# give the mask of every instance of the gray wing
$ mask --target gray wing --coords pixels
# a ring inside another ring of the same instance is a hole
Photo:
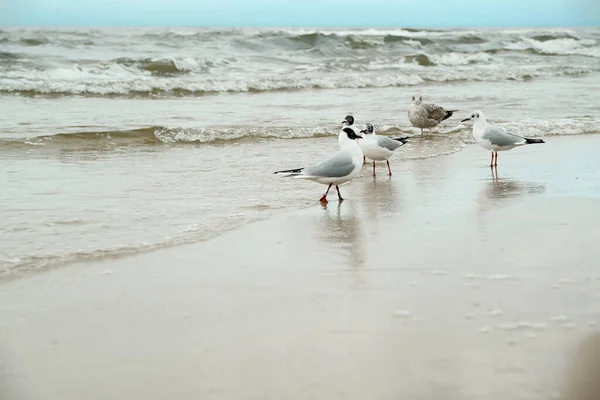
[[[393,151],[404,144],[403,143],[389,138],[390,137],[382,136],[377,136],[377,144],[380,146],[392,151]]]
[[[445,117],[446,116],[446,112],[444,108],[435,104],[431,103],[429,103],[424,105],[424,107],[427,113],[427,117],[434,120],[438,121],[442,121]]]
[[[307,175],[319,177],[342,177],[350,174],[355,167],[351,155],[346,151],[340,151],[328,159],[318,164],[308,167],[304,170],[304,174]]]
[[[494,145],[502,147],[507,146],[513,146],[519,144],[525,143],[525,138],[515,134],[510,133],[503,128],[498,126],[488,125],[484,130],[482,138],[490,141]]]

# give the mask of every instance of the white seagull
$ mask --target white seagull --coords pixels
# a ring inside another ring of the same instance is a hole
[[[408,111],[408,118],[412,125],[420,129],[423,135],[423,129],[430,129],[436,126],[444,120],[452,116],[454,112],[459,110],[446,110],[441,106],[431,103],[422,103],[422,95],[413,95],[411,104]]]
[[[318,164],[309,167],[278,171],[274,172],[276,174],[286,174],[283,176],[291,176],[297,179],[302,179],[311,180],[328,186],[326,193],[320,198],[320,202],[327,203],[327,195],[332,186],[335,185],[340,202],[344,200],[341,195],[339,188],[340,185],[350,181],[359,175],[362,167],[361,161],[363,154],[356,140],[363,138],[356,134],[353,129],[345,126],[339,136],[339,141],[341,145],[340,151],[334,155]]]
[[[492,155],[490,167],[497,166],[498,151],[506,151],[522,145],[545,143],[542,139],[532,139],[523,137],[509,132],[502,127],[495,125],[488,124],[485,116],[482,111],[476,110],[468,117],[460,122],[473,121],[473,138],[479,145],[488,150],[492,151]]]
[[[376,161],[386,161],[389,174],[390,177],[392,175],[389,160],[395,150],[407,143],[409,137],[399,138],[401,137],[392,138],[385,136],[377,135],[374,131],[373,124],[367,123],[365,130],[361,130],[360,133],[363,134],[363,140],[359,141],[358,143],[365,157],[373,161],[373,176],[376,176]]]

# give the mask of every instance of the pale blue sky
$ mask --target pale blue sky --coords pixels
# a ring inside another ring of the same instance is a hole
[[[0,25],[60,25],[99,26],[114,25],[137,26],[240,26],[285,27],[289,26],[370,27],[420,27],[543,26],[600,26],[600,0],[355,0],[127,0],[0,0]]]

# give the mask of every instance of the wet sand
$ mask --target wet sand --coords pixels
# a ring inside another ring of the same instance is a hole
[[[599,390],[591,386],[600,380],[597,369],[600,290],[600,246],[600,172],[597,155],[600,135],[550,138],[546,144],[500,153],[497,177],[490,174],[489,153],[474,145],[452,155],[425,160],[398,160],[391,166],[396,173],[391,179],[384,175],[384,164],[377,170],[382,174],[374,180],[365,167],[364,176],[341,189],[347,200],[339,205],[334,195],[325,209],[316,203],[323,187],[307,181],[306,190],[315,192],[315,206],[239,228],[209,241],[116,260],[68,266],[0,284],[0,390],[2,399],[334,399],[546,399],[592,400]]]

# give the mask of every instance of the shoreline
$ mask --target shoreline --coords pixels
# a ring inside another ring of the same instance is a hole
[[[37,267],[33,268],[27,266],[1,271],[0,276],[0,284],[24,278],[67,266],[118,260],[159,251],[174,249],[184,246],[199,244],[212,240],[222,235],[241,228],[247,225],[270,219],[293,211],[287,209],[270,215],[259,215],[254,218],[213,233],[200,240],[193,237],[177,239],[177,242],[155,244],[148,248],[103,249],[93,252],[98,254],[81,253],[77,254],[69,254],[67,260],[59,262],[51,262],[50,266]],[[391,161],[393,168],[398,169],[391,181],[400,179],[406,181],[406,177],[400,175],[407,171],[414,175],[407,178],[414,185],[416,180],[423,179],[419,165],[422,163],[429,164],[438,162],[445,165],[447,157],[461,157],[466,152],[468,158],[476,158],[480,161],[468,168],[480,168],[486,164],[484,155],[487,151],[472,143],[466,144],[434,157],[428,157],[420,158],[417,154],[425,151],[427,144],[420,143],[418,152],[409,155],[401,151],[394,155]],[[304,209],[315,207],[315,202],[311,200],[319,193],[320,185],[303,182],[291,182],[280,178],[271,182],[276,191],[287,191],[292,190],[302,194],[306,198],[298,201],[298,206]],[[371,167],[368,163],[363,168],[361,175],[349,184],[342,185],[344,191],[353,191],[352,187],[361,185],[372,180],[371,173]],[[546,139],[552,146],[552,142],[563,143],[574,140],[596,140],[600,138],[600,134],[589,134],[580,136],[552,136]],[[501,164],[499,168],[500,178],[503,173],[504,163],[511,163],[510,159],[515,156],[526,156],[527,150],[523,148],[507,152],[501,152]],[[319,152],[324,155],[328,154],[328,147],[335,150],[334,146],[326,140],[331,138],[319,138],[318,143]],[[415,146],[415,140],[424,141],[429,141],[435,138],[430,135],[421,138],[418,134],[408,146]],[[257,210],[273,208],[267,203],[255,206]],[[529,148],[532,157],[539,157],[539,151]],[[382,173],[382,166],[378,162],[378,171]],[[482,177],[472,173],[474,180]],[[522,190],[517,183],[515,190]],[[313,159],[317,160],[321,157],[317,154]],[[274,179],[269,174],[265,179]],[[526,190],[535,191],[533,186]],[[274,165],[265,170],[278,167]],[[455,134],[451,133],[444,136],[452,136]],[[380,173],[378,179],[383,178]],[[508,181],[506,185],[513,185]]]
[[[539,147],[526,147],[501,154],[497,178],[491,178],[488,152],[472,145],[453,155],[426,160],[396,162],[392,179],[383,174],[374,180],[368,175],[344,186],[345,201],[311,206],[246,225],[207,241],[114,260],[70,265],[1,284],[0,370],[8,400],[45,399],[165,398],[358,399],[505,399],[517,393],[522,400],[550,399],[568,386],[569,364],[577,348],[599,329],[600,314],[594,306],[600,298],[600,275],[594,265],[600,254],[595,242],[600,228],[600,173],[595,152],[600,136],[551,140]],[[320,186],[306,184],[298,190],[318,194]]]

